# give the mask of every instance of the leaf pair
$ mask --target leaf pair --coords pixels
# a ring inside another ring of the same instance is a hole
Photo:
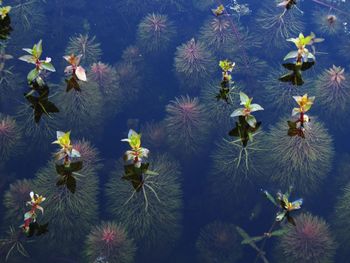
[[[55,165],[56,169],[56,171],[60,176],[56,184],[58,186],[66,186],[68,190],[72,193],[75,193],[76,189],[76,179],[73,174],[79,171],[83,168],[83,162],[81,161],[77,161],[79,162],[74,162],[67,166],[63,164],[60,165],[58,164]]]
[[[289,82],[293,85],[295,85],[300,86],[304,84],[304,81],[302,77],[302,71],[305,71],[311,68],[315,63],[314,61],[310,62],[306,62],[294,64],[295,63],[284,63],[283,66],[285,68],[292,71],[292,72],[287,73],[280,77],[279,80],[282,82]]]
[[[49,223],[42,224],[42,225],[37,222],[31,222],[29,225],[29,227],[28,231],[25,232],[26,236],[29,238],[35,235],[38,236],[45,234],[49,231],[48,228]]]
[[[32,89],[29,93],[24,93],[24,95],[27,100],[31,105],[30,107],[34,110],[34,119],[37,124],[40,120],[43,114],[50,116],[50,113],[57,113],[60,111],[59,110],[53,102],[49,101],[49,87],[46,85],[40,86],[35,80],[32,84]],[[39,95],[37,96],[33,95],[34,91],[35,92]]]
[[[257,122],[255,126],[256,127],[253,127],[250,125],[249,124],[243,116],[239,116],[239,122],[236,122],[236,127],[229,132],[229,136],[241,138],[240,139],[243,145],[243,147],[246,147],[248,143],[248,142],[253,140],[253,134],[260,128],[261,124],[261,122]]]

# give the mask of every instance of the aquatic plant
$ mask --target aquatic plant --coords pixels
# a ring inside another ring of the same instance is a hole
[[[101,57],[102,53],[102,51],[100,47],[100,43],[96,43],[96,38],[95,36],[91,37],[87,34],[85,35],[80,34],[74,37],[70,37],[69,42],[66,49],[65,54],[82,54],[81,63],[84,67],[89,66],[94,63],[99,61]]]
[[[49,162],[46,166],[38,171],[35,176],[34,183],[34,190],[46,197],[45,205],[47,208],[42,218],[42,222],[49,222],[50,226],[50,231],[43,236],[40,245],[47,248],[53,253],[61,255],[73,255],[78,253],[84,238],[88,234],[89,230],[96,222],[98,215],[97,197],[98,189],[98,181],[96,171],[93,167],[89,166],[85,167],[78,173],[82,175],[77,177],[76,191],[73,195],[66,187],[57,187],[56,182],[58,177],[54,162]],[[61,248],[57,252],[57,246]]]
[[[122,0],[114,3],[114,7],[121,16],[127,16],[124,18],[129,20],[136,17],[137,19],[140,15],[151,12],[155,10],[159,10],[159,12],[170,11],[178,12],[180,11],[184,11],[185,6],[186,2],[185,0],[145,0],[140,3],[136,2],[133,0]]]
[[[230,17],[224,16],[218,16],[220,17],[215,17],[205,22],[204,26],[201,28],[199,40],[207,46],[212,51],[217,53],[215,54],[220,54],[224,53],[232,57],[234,55],[242,55],[242,49],[246,51],[250,49],[255,49],[261,46],[261,43],[258,37],[252,35],[248,29],[244,27],[237,23],[235,30],[233,30],[232,22]],[[240,39],[237,39],[236,33],[239,33]]]
[[[232,122],[230,115],[234,109],[238,107],[239,103],[231,104],[227,103],[222,100],[217,101],[215,98],[218,92],[219,86],[217,82],[209,82],[203,86],[200,96],[200,100],[203,106],[206,110],[206,114],[211,121],[213,126],[218,126],[223,128],[222,130],[225,130],[225,135],[229,126]],[[234,85],[234,92],[239,92],[240,88],[239,85]],[[221,132],[221,129],[220,130],[216,130],[216,132]]]
[[[12,21],[11,23],[14,29],[15,27],[14,34],[15,42],[23,43],[23,38],[28,37],[32,38],[38,35],[44,31],[46,23],[46,18],[44,9],[41,0],[14,0],[11,4],[12,6],[11,15]],[[23,34],[23,32],[33,32],[30,34]]]
[[[215,62],[214,58],[203,42],[197,41],[193,38],[191,40],[185,43],[178,47],[175,54],[174,65],[176,72],[180,80],[186,86],[193,87],[206,80],[208,76],[215,71]]]
[[[336,245],[329,228],[328,224],[322,219],[309,213],[299,215],[295,219],[296,226],[289,224],[285,226],[288,230],[286,234],[282,235],[278,244],[278,250],[282,255],[284,262],[292,263],[298,262],[309,263],[320,262],[318,263],[329,262],[333,262],[333,257],[335,253]]]
[[[113,219],[125,226],[130,236],[136,240],[140,248],[147,249],[157,247],[158,252],[161,246],[163,248],[172,243],[179,237],[182,202],[181,198],[182,192],[180,187],[179,178],[180,173],[178,163],[166,155],[160,155],[149,159],[150,166],[150,170],[159,174],[154,176],[148,176],[144,178],[144,184],[150,185],[151,187],[144,186],[142,191],[136,192],[129,182],[120,179],[124,174],[124,170],[119,164],[112,174],[106,188],[106,195],[108,199],[109,212],[113,215]],[[146,203],[148,206],[146,210]]]
[[[229,199],[235,201],[238,193],[240,189],[244,188],[243,186],[259,180],[263,174],[263,157],[265,157],[266,151],[266,146],[262,140],[264,137],[264,132],[258,132],[253,135],[253,140],[248,143],[246,147],[243,146],[241,140],[223,138],[216,143],[216,147],[211,155],[213,161],[210,179],[213,196],[220,196],[226,200]]]
[[[60,106],[61,110],[61,115],[59,120],[61,129],[68,130],[74,130],[76,134],[82,135],[87,137],[93,135],[89,131],[93,127],[98,127],[98,125],[103,119],[102,111],[104,106],[102,97],[99,89],[97,83],[90,81],[82,83],[80,84],[81,91],[72,90],[72,91],[68,93],[63,91],[65,88],[65,83],[61,87],[61,92],[59,92],[57,96],[54,97],[56,104]]]
[[[259,77],[257,76],[260,76],[266,72],[268,67],[268,63],[264,60],[260,58],[253,56],[247,57],[243,57],[242,54],[238,53],[236,58],[235,59],[237,66],[236,68],[237,78],[242,77],[243,77],[245,81],[249,83],[249,85],[247,85],[247,90],[248,88],[251,92],[254,88],[254,83]]]
[[[67,84],[67,87],[66,92],[68,92],[72,89],[74,89],[77,91],[81,91],[80,86],[80,82],[82,81],[86,82],[87,80],[86,73],[85,69],[81,66],[80,67],[80,63],[82,56],[82,54],[77,55],[73,54],[64,56],[63,57],[69,65],[65,67],[64,72],[67,78],[65,80]]]
[[[5,219],[7,223],[11,223],[22,222],[24,213],[27,211],[26,201],[27,203],[29,195],[33,187],[33,184],[31,180],[25,179],[21,179],[14,182],[10,184],[9,189],[5,193],[3,199],[5,209],[6,213],[5,214]]]
[[[235,36],[231,26],[230,18],[220,16],[222,17],[216,17],[212,18],[206,22],[200,31],[200,35],[199,39],[202,43],[206,43],[206,44],[212,51],[217,52],[227,52],[230,47],[236,44],[235,41]]]
[[[117,87],[110,87],[113,86],[117,86],[118,84],[118,77],[117,77],[115,69],[111,66],[102,62],[92,63],[88,76],[89,78],[97,83],[101,91],[106,97],[106,99],[110,96],[114,96],[116,95],[115,90],[117,90]]]
[[[158,14],[153,13],[145,16],[138,25],[137,38],[138,45],[146,52],[157,52],[165,50],[169,45],[170,41],[171,41],[175,34],[175,28],[173,22],[169,20],[168,15]]]
[[[21,145],[22,134],[22,130],[15,119],[7,115],[0,113],[0,150],[1,162],[5,162],[6,161],[15,154],[17,154],[19,149]]]
[[[267,96],[261,96],[264,101],[265,108],[274,116],[270,116],[273,118],[279,117],[281,114],[285,114],[290,113],[290,109],[294,106],[295,102],[293,99],[293,96],[306,93],[306,91],[310,91],[311,85],[311,81],[306,81],[302,86],[296,87],[289,82],[276,81],[285,71],[280,66],[276,67],[270,68],[266,71],[268,72],[259,82],[264,89],[264,93]]]
[[[258,123],[255,117],[252,113],[257,111],[261,111],[264,110],[259,104],[253,103],[252,104],[253,99],[252,97],[248,97],[248,95],[243,92],[239,92],[240,100],[240,106],[244,106],[234,110],[230,117],[244,117],[245,121],[250,127],[255,128],[258,124]]]
[[[26,137],[26,139],[30,138],[30,140],[27,140],[29,145],[33,147],[37,147],[40,145],[41,150],[45,149],[47,145],[47,141],[54,136],[56,130],[58,125],[58,118],[51,118],[46,115],[42,116],[42,117],[39,123],[35,123],[33,120],[33,108],[29,105],[23,103],[18,107],[15,115],[17,120],[19,124],[22,128],[24,137]],[[33,149],[30,146],[29,148]]]
[[[312,20],[316,27],[316,31],[323,34],[328,35],[339,35],[343,33],[343,26],[341,17],[340,17],[336,11],[323,9],[318,9],[312,12]]]
[[[139,64],[144,61],[144,60],[143,56],[139,47],[135,45],[130,45],[124,49],[122,53],[122,59],[125,63],[138,64]]]
[[[136,249],[132,239],[129,238],[127,233],[123,226],[114,222],[102,222],[102,223],[93,227],[90,232],[86,239],[85,244],[85,252],[88,262],[98,262],[99,260],[106,261],[110,263],[126,263],[133,262]]]
[[[323,111],[322,116],[333,117],[343,116],[347,114],[346,110],[349,109],[350,87],[350,82],[349,80],[350,76],[346,73],[344,68],[333,65],[331,68],[325,70],[318,76],[314,83],[315,89],[317,96],[318,104],[317,106],[323,109],[327,107],[327,111]]]
[[[153,151],[157,150],[162,149],[166,146],[166,142],[167,138],[165,123],[163,122],[158,122],[150,121],[152,122],[148,122],[141,126],[141,131],[143,139],[145,145]]]
[[[0,258],[2,262],[6,262],[9,259],[11,259],[10,263],[11,262],[23,262],[24,258],[26,258],[25,261],[27,261],[30,256],[26,248],[28,243],[28,240],[23,233],[21,229],[20,229],[16,226],[11,225],[7,231],[6,230],[6,235],[4,237],[0,237]],[[18,261],[14,260],[18,258]]]
[[[171,148],[180,150],[183,155],[196,153],[203,144],[208,134],[209,123],[207,121],[206,117],[207,117],[205,108],[200,103],[198,98],[191,98],[188,96],[180,96],[182,97],[177,97],[166,106],[166,110],[167,114],[165,120],[166,130],[169,144]]]
[[[92,145],[89,141],[88,141],[84,139],[76,141],[72,142],[73,149],[77,150],[80,154],[80,158],[83,162],[83,166],[86,167],[88,166],[95,169],[98,167],[97,163],[101,160],[99,154],[100,156],[98,149]]]
[[[285,47],[287,43],[284,40],[294,35],[298,34],[304,30],[304,24],[301,19],[302,15],[299,10],[293,9],[289,10],[282,15],[281,10],[278,6],[277,8],[275,1],[270,2],[266,2],[263,6],[258,12],[256,18],[256,24],[265,45],[280,48]]]
[[[43,60],[40,59],[43,52],[42,44],[42,40],[39,40],[39,42],[33,45],[33,48],[23,48],[23,49],[27,54],[20,57],[18,59],[27,63],[32,64],[34,65],[34,69],[33,69],[28,73],[27,78],[28,84],[32,86],[34,90],[34,88],[33,84],[36,83],[41,87],[43,87],[45,82],[43,80],[40,75],[45,71],[54,72],[56,71],[52,63],[51,64],[51,60],[50,56],[45,58],[47,59]]]
[[[237,262],[241,259],[242,253],[242,247],[239,240],[235,225],[216,221],[207,225],[200,230],[199,236],[196,242],[196,246],[198,255],[197,255],[199,262],[209,263],[213,262],[228,263],[232,263]]]
[[[138,99],[140,87],[141,87],[142,79],[140,72],[141,71],[139,67],[131,63],[123,62],[116,64],[116,71],[119,78],[119,84],[121,91],[121,97],[123,98],[124,104],[129,104],[129,103],[137,100]]]
[[[122,91],[119,82],[119,77],[115,68],[107,64],[100,62],[91,64],[90,70],[88,74],[88,79],[94,81],[98,85],[104,104],[103,109],[103,113],[109,116],[113,116],[121,110],[123,103],[121,96]]]
[[[324,125],[315,118],[311,117],[311,121],[304,124],[304,138],[297,136],[292,137],[288,136],[288,129],[287,120],[283,118],[271,127],[264,143],[268,149],[268,154],[266,154],[266,164],[268,164],[267,175],[272,181],[277,182],[279,186],[286,188],[292,185],[301,193],[307,193],[309,194],[318,188],[330,170],[334,151],[332,137],[324,127]]]

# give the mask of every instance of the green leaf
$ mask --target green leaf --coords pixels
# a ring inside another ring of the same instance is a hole
[[[51,72],[55,72],[55,68],[54,67],[51,63],[43,62],[42,61],[41,66],[42,68]]]
[[[240,97],[241,105],[245,105],[250,102],[250,100],[248,96],[243,92],[238,93],[240,94]]]
[[[146,170],[144,173],[147,175],[155,176],[159,175],[159,173],[149,170]]]
[[[271,235],[272,236],[282,236],[286,234],[287,232],[288,234],[288,230],[287,228],[283,228],[272,232]]]
[[[270,201],[276,206],[278,206],[278,205],[275,199],[268,191],[264,190],[263,192],[266,198]]]
[[[264,110],[259,104],[251,104],[250,107],[251,112],[259,111]]]
[[[21,50],[23,50],[28,53],[32,55],[33,55],[33,50],[29,48],[24,48]]]
[[[36,68],[32,70],[28,73],[27,78],[28,82],[30,83],[34,81],[39,75],[39,72]]]
[[[20,57],[19,56],[19,60],[29,63],[34,64],[36,63],[36,61],[34,57],[30,55],[25,55]]]
[[[240,243],[244,245],[246,244],[255,243],[264,239],[266,237],[264,236],[258,236],[256,237],[252,237],[245,239]]]
[[[256,122],[257,122],[255,117],[252,115],[248,115],[250,116],[246,116],[246,120],[249,125],[254,128],[256,124]]]
[[[292,51],[290,52],[285,56],[283,60],[288,60],[289,59],[296,58],[298,55],[298,51]]]
[[[39,40],[39,41],[36,45],[35,53],[37,58],[41,58],[40,57],[42,53],[42,40]]]
[[[230,116],[231,117],[243,116],[244,114],[244,108],[238,108],[240,109],[236,109]]]

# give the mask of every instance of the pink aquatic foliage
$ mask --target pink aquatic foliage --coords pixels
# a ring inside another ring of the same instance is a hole
[[[159,14],[151,13],[153,14],[149,14],[143,18],[138,27],[138,40],[139,44],[145,51],[149,52],[156,51],[160,51],[166,49],[175,34],[175,28],[172,22],[169,20],[167,15]]]
[[[214,58],[211,53],[206,47],[204,43],[200,41],[196,41],[193,37],[191,40],[183,44],[177,48],[175,55],[175,59],[174,63],[176,71],[181,79],[182,80],[188,81],[188,84],[196,84],[200,81],[209,76],[215,69],[215,62]]]
[[[332,114],[336,113],[338,114],[344,112],[348,108],[350,96],[350,84],[348,76],[346,74],[345,69],[339,66],[333,65],[331,68],[327,69],[316,79],[315,84],[318,99],[320,106],[327,108],[326,114]]]
[[[287,225],[288,233],[281,237],[280,247],[286,262],[320,263],[323,262],[331,262],[335,252],[336,246],[335,242],[331,234],[328,224],[322,219],[309,213],[305,214],[302,214],[295,218],[296,226],[291,225]]]
[[[95,167],[96,164],[100,161],[99,152],[89,141],[82,139],[84,140],[77,140],[79,141],[73,143],[73,148],[79,152],[81,156],[82,161],[84,166],[90,165]]]
[[[179,147],[182,148],[183,153],[192,153],[197,151],[199,146],[202,144],[205,138],[208,133],[209,126],[206,117],[207,117],[205,109],[199,102],[198,98],[191,98],[188,96],[182,96],[170,102],[166,107],[167,116],[165,120],[166,129],[170,145],[175,148]]]
[[[129,238],[127,233],[124,227],[113,222],[102,222],[101,224],[94,227],[92,229],[86,240],[86,255],[90,262],[94,262],[98,257],[108,262],[129,263],[133,262],[135,251],[135,246],[132,240]]]

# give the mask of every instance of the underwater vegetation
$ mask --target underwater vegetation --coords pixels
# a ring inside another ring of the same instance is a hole
[[[143,138],[144,141],[146,145],[154,151],[160,150],[164,150],[164,149],[167,144],[167,136],[166,129],[164,121],[158,122],[150,121],[152,122],[148,122],[141,126],[141,130]]]
[[[129,263],[134,262],[134,256],[136,249],[132,239],[129,238],[127,233],[123,226],[114,222],[103,222],[93,227],[90,232],[86,239],[85,246],[85,252],[88,262],[98,262],[121,263]]]
[[[343,32],[344,31],[342,19],[340,15],[338,15],[337,11],[322,9],[316,9],[312,14],[313,23],[315,24],[316,28],[316,32],[321,33],[325,35],[336,36],[340,36]]]
[[[122,59],[125,63],[132,64],[139,64],[145,61],[141,51],[139,47],[135,45],[130,45],[124,49],[122,55]]]
[[[328,69],[325,69],[322,73],[318,75],[314,83],[315,89],[316,94],[317,92],[319,102],[317,106],[321,108],[327,107],[327,111],[325,111],[322,115],[329,119],[330,118],[339,118],[339,116],[346,116],[349,112],[350,106],[349,101],[350,91],[350,87],[349,76],[346,72],[345,68],[338,66],[334,65]]]
[[[259,80],[259,84],[264,88],[264,92],[265,96],[262,97],[265,103],[265,108],[273,114],[280,116],[289,113],[291,108],[294,104],[293,96],[296,96],[300,94],[303,94],[310,90],[311,86],[311,81],[306,82],[301,86],[296,88],[292,83],[288,82],[275,81],[286,71],[282,67],[278,66],[269,69],[265,77]]]
[[[152,13],[145,16],[141,21],[138,26],[137,37],[137,42],[140,47],[146,52],[159,52],[164,50],[168,47],[170,42],[174,37],[176,32],[175,30],[174,23],[169,19],[167,15],[161,14]]]
[[[65,54],[82,54],[81,63],[84,67],[89,66],[94,63],[100,61],[102,53],[102,51],[100,47],[100,43],[96,42],[96,38],[95,36],[91,37],[87,34],[85,35],[79,34],[79,35],[72,37],[70,37],[67,47],[65,51]]]
[[[98,62],[92,64],[88,73],[88,80],[97,83],[104,103],[103,110],[103,114],[109,117],[113,116],[117,113],[122,109],[123,102],[121,98],[121,93],[122,93],[119,81],[119,77],[115,68],[109,65],[102,62]]]
[[[99,151],[88,141],[84,139],[80,140],[74,141],[72,145],[74,149],[80,153],[80,159],[83,163],[85,168],[86,167],[95,168],[95,169],[99,167],[100,155]]]
[[[203,86],[201,92],[200,96],[200,100],[202,104],[206,110],[206,112],[208,119],[212,120],[212,126],[219,125],[219,127],[224,127],[228,128],[228,127],[232,121],[230,115],[239,103],[233,105],[224,101],[215,99],[217,95],[217,93],[219,86],[216,82],[209,82]],[[234,92],[239,92],[240,88],[239,85],[234,85]]]
[[[289,10],[283,14],[280,7],[277,7],[275,1],[264,3],[262,8],[258,12],[256,16],[256,20],[259,34],[262,38],[263,42],[269,46],[280,48],[286,47],[286,43],[284,40],[294,35],[298,34],[304,30],[304,22],[302,22],[302,15],[300,11],[294,8]]]
[[[23,258],[28,258],[25,260],[29,261],[28,259],[30,256],[26,248],[28,245],[29,241],[22,232],[23,231],[18,231],[18,230],[17,226],[11,226],[13,225],[9,226],[5,234],[5,236],[1,236],[0,239],[0,259],[4,262],[5,262],[10,259],[12,260],[8,262],[23,262]]]
[[[322,263],[348,260],[350,241],[349,215],[350,187],[348,143],[347,137],[350,89],[348,67],[350,49],[348,3],[341,0],[280,0],[260,1],[236,0],[121,0],[117,1],[57,0],[0,0],[0,184],[3,208],[0,212],[3,225],[0,236],[0,262],[54,263],[205,262],[218,263],[241,262]],[[322,218],[307,212],[299,213],[306,208],[332,220],[332,230]],[[273,204],[272,209],[259,199],[259,195]],[[290,196],[293,188],[297,191],[297,198]],[[340,192],[336,201],[334,195]]]
[[[264,144],[268,147],[268,153],[265,157],[268,168],[268,177],[282,187],[288,187],[292,185],[301,193],[310,193],[318,189],[324,179],[328,174],[330,170],[334,153],[333,142],[332,138],[322,123],[315,118],[311,117],[311,122],[305,123],[304,128],[305,139],[299,136],[289,137],[288,130],[287,120],[283,118],[274,125],[267,134]]]
[[[200,230],[199,236],[196,242],[197,253],[198,261],[200,262],[209,263],[213,262],[230,263],[238,262],[241,258],[242,254],[242,248],[235,225],[216,221],[207,225]]]
[[[225,137],[218,141],[214,150],[211,154],[212,160],[212,166],[209,179],[208,179],[211,185],[212,194],[216,197],[224,198],[227,201],[237,202],[237,195],[241,194],[240,190],[245,189],[244,186],[251,184],[254,182],[261,180],[263,173],[263,157],[267,154],[265,153],[267,146],[261,141],[265,136],[263,132],[259,131],[253,135],[253,140],[244,147],[240,139]]]
[[[121,179],[124,173],[119,164],[111,175],[110,180],[106,186],[106,193],[109,210],[112,215],[114,220],[125,226],[131,238],[135,239],[138,247],[148,251],[152,248],[166,248],[174,243],[179,236],[181,228],[180,221],[182,216],[181,212],[182,206],[182,191],[180,187],[180,168],[177,162],[166,155],[161,155],[150,158],[150,169],[159,175],[149,176],[145,176],[141,189],[137,191],[126,181]]]
[[[98,180],[96,170],[90,166],[84,166],[77,177],[76,191],[73,195],[65,186],[57,186],[56,182],[58,178],[54,162],[50,162],[37,172],[34,179],[34,188],[36,192],[39,192],[46,197],[45,205],[46,208],[42,218],[44,222],[50,222],[51,227],[49,231],[40,241],[42,246],[47,248],[54,253],[57,252],[61,255],[79,255],[79,250],[83,245],[83,241],[89,230],[96,222],[98,215],[97,195],[98,191]],[[59,245],[61,248],[59,252],[56,249]],[[66,244],[62,248],[61,244]]]
[[[333,258],[335,254],[336,247],[336,243],[333,237],[330,229],[327,223],[322,219],[309,213],[303,213],[295,218],[296,225],[294,226],[289,224],[285,226],[288,230],[286,234],[281,236],[280,241],[277,246],[278,253],[281,253],[284,262],[302,263],[320,263],[333,262]]]
[[[136,64],[124,61],[122,61],[116,65],[116,71],[119,78],[119,84],[121,91],[121,97],[123,97],[124,104],[125,103],[130,103],[135,102],[139,98],[140,92],[139,90],[142,83],[143,79],[140,73],[142,69],[141,70],[139,66],[136,62]]]
[[[215,17],[209,19],[202,28],[200,32],[200,36],[199,39],[202,43],[206,43],[207,47],[214,52],[228,52],[231,47],[235,44],[235,36],[231,26],[230,18],[224,17]]]
[[[12,0],[11,3],[11,25],[14,29],[11,40],[11,45],[8,45],[14,53],[21,49],[24,42],[27,44],[37,39],[34,38],[44,33],[45,29],[45,25],[47,22],[47,18],[45,14],[45,10],[42,4],[42,0]],[[23,32],[32,32],[29,34],[23,34]]]
[[[22,130],[15,119],[7,115],[0,113],[0,151],[1,161],[0,163],[4,162],[14,155],[17,154],[20,150],[22,135]]]
[[[26,202],[30,192],[32,188],[33,184],[32,180],[24,179],[20,179],[10,184],[9,189],[4,193],[4,197],[3,202],[6,209],[5,218],[6,223],[15,222],[21,222],[23,218],[23,214],[27,211]]]
[[[30,138],[29,144],[33,146],[33,147],[37,147],[41,142],[46,142],[53,137],[57,128],[58,124],[58,120],[55,118],[51,118],[46,115],[42,116],[39,123],[34,123],[33,112],[33,108],[29,105],[23,103],[18,106],[15,115],[18,122],[22,128],[24,137],[27,139]],[[43,149],[48,145],[44,143],[39,146]]]
[[[180,81],[186,89],[194,87],[199,88],[200,83],[214,72],[215,68],[215,61],[213,56],[204,43],[193,38],[192,39],[178,47],[175,54],[174,63],[175,70],[178,77]]]
[[[208,134],[209,128],[210,127],[206,119],[206,111],[203,105],[200,103],[198,98],[192,98],[188,96],[182,96],[170,102],[166,107],[167,114],[165,120],[164,119],[169,144],[171,148],[181,150],[183,154],[195,154],[199,149],[203,145]]]
[[[60,116],[57,120],[62,128],[66,130],[72,129],[76,130],[78,134],[86,134],[87,131],[93,127],[98,127],[97,125],[102,122],[104,117],[102,113],[104,109],[103,99],[97,83],[96,83],[91,80],[90,81],[81,83],[80,87],[81,91],[73,90],[69,92],[65,92],[65,84],[60,87],[61,92],[58,93],[53,99],[55,100],[56,104],[60,106],[61,112]]]

